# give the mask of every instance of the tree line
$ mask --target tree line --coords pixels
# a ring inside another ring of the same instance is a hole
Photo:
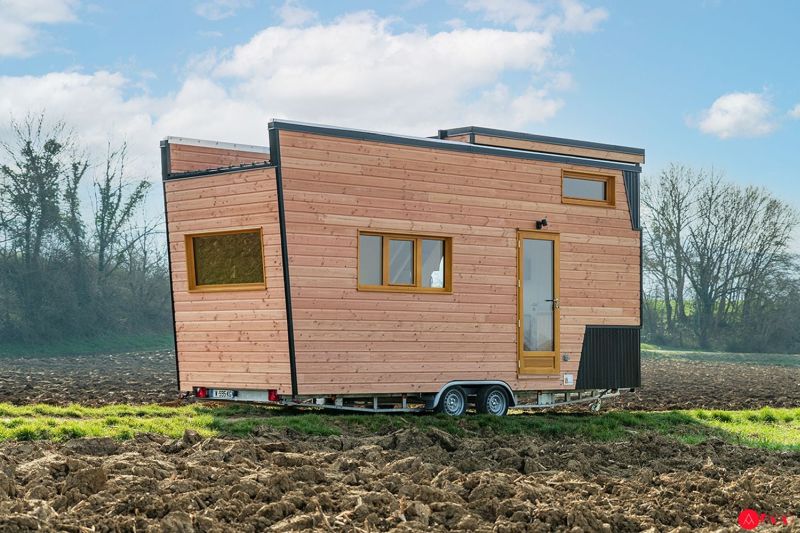
[[[796,210],[764,189],[751,186],[744,187],[726,181],[720,172],[697,170],[673,164],[656,177],[644,182],[642,193],[644,219],[643,262],[646,278],[643,315],[645,327],[643,333],[650,342],[674,346],[735,351],[776,352],[800,352],[800,264],[790,248],[792,235],[798,227],[799,218]]]
[[[67,338],[170,332],[171,323],[166,255],[160,221],[147,220],[142,208],[151,184],[145,180],[134,180],[128,175],[126,145],[110,146],[103,161],[92,161],[80,147],[74,134],[61,122],[50,126],[42,114],[11,123],[9,139],[0,141],[0,342],[46,342]],[[84,206],[81,199],[90,196],[89,206]]]
[[[11,123],[9,139],[0,140],[0,342],[48,342],[61,339],[122,334],[171,333],[170,297],[163,221],[147,219],[143,208],[151,183],[128,176],[126,145],[110,146],[102,161],[92,161],[82,150],[74,134],[62,122],[50,126],[42,114]],[[797,211],[762,188],[737,186],[725,180],[721,173],[671,165],[657,176],[643,181],[644,340],[661,345],[742,351],[775,351],[800,352],[800,261],[790,253],[790,239],[800,220]]]

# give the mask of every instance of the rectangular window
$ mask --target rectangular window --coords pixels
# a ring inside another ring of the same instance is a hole
[[[451,292],[452,262],[451,238],[387,233],[359,232],[358,273],[358,290],[370,290],[400,292]]]
[[[252,229],[205,233],[185,236],[189,289],[195,291],[217,291],[262,289],[266,287],[264,269],[262,235],[260,229]]]
[[[572,204],[609,207],[615,205],[615,176],[567,172],[562,173],[562,202]]]

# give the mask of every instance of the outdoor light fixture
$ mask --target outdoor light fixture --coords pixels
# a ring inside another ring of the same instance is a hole
[[[537,230],[540,230],[548,226],[548,222],[546,218],[542,218],[544,219],[538,220],[535,222],[535,226]]]

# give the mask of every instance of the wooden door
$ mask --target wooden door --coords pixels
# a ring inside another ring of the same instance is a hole
[[[518,237],[518,357],[520,374],[558,374],[560,369],[559,340],[560,305],[559,300],[559,234],[536,232],[519,232]]]

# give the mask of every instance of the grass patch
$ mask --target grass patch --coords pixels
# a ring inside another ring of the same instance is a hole
[[[652,345],[642,344],[642,354],[644,358],[651,360],[701,362],[738,364],[742,365],[800,367],[800,354],[749,353],[712,352],[683,349],[665,349],[656,347]]]
[[[536,435],[546,438],[575,437],[595,441],[623,441],[633,434],[656,433],[690,444],[698,444],[714,436],[736,444],[769,449],[800,450],[800,409],[764,409],[753,411],[696,410],[661,412],[636,412],[614,411],[599,414],[579,413],[562,414],[547,412],[516,414],[502,418],[480,415],[453,418],[442,415],[339,414],[289,410],[251,405],[189,405],[176,407],[112,405],[101,407],[70,406],[62,407],[43,405],[19,406],[0,404],[0,440],[44,440],[63,441],[71,438],[104,436],[120,439],[129,439],[140,433],[157,433],[177,439],[189,428],[204,436],[247,436],[262,428],[286,429],[305,435],[317,436],[340,435],[379,435],[410,427],[421,429],[436,428],[458,436],[503,435]]]
[[[175,348],[172,333],[151,333],[149,334],[127,335],[111,335],[88,338],[66,338],[50,341],[44,343],[28,342],[0,343],[0,356],[25,356],[38,357],[101,354],[113,354],[140,351],[150,351],[171,349]]]

